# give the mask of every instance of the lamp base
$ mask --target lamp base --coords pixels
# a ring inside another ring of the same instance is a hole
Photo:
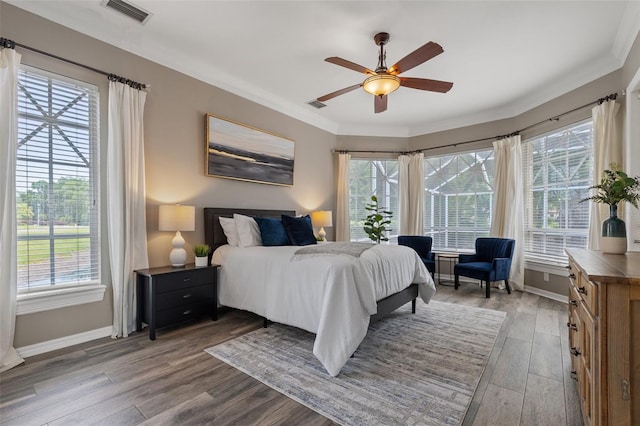
[[[318,232],[318,236],[321,240],[322,241],[326,241],[326,232],[322,226]]]
[[[184,267],[187,257],[187,253],[184,247],[185,241],[180,232],[181,231],[177,231],[176,234],[172,240],[172,244],[173,248],[170,253],[169,257],[171,265],[174,267]]]

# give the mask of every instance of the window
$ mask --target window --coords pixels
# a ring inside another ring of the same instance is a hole
[[[431,157],[424,159],[424,234],[432,236],[434,250],[474,250],[476,238],[489,236],[493,197],[493,149],[481,151]]]
[[[561,261],[568,259],[564,250],[567,246],[585,248],[587,244],[589,217],[589,203],[579,203],[580,200],[588,196],[591,183],[592,129],[592,122],[588,120],[526,141],[522,146],[525,190],[524,200],[525,204],[525,259],[531,261],[566,263]]]
[[[370,202],[370,197],[376,194],[379,206],[392,211],[394,214],[391,220],[391,230],[387,237],[393,242],[397,241],[398,227],[398,160],[375,160],[351,159],[349,169],[350,182],[349,193],[349,212],[351,241],[371,241],[363,229],[364,218],[369,214],[365,209],[365,205]]]
[[[98,88],[92,85],[30,68],[20,70],[18,84],[18,138],[16,184],[16,207],[18,246],[18,294],[70,287],[100,283],[99,181],[98,136]]]

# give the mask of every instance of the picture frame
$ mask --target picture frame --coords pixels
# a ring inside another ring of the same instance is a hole
[[[207,176],[267,184],[286,186],[293,186],[295,150],[294,140],[253,127],[239,123],[211,114],[206,114],[205,171]]]

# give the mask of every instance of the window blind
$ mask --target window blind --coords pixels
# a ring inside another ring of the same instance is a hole
[[[394,213],[391,220],[390,231],[387,235],[391,242],[397,242],[398,226],[398,160],[379,160],[351,159],[349,167],[349,211],[351,240],[367,242],[371,241],[363,229],[364,219],[369,213],[364,207],[369,203],[372,195],[377,197],[379,206]]]
[[[474,250],[476,238],[489,235],[492,209],[494,169],[493,150],[480,151],[430,157],[424,159],[424,234],[433,237],[433,248],[437,250]]]
[[[565,247],[577,247],[586,248],[587,244],[589,213],[589,203],[578,203],[590,194],[588,189],[592,181],[592,123],[590,119],[526,141],[522,145],[525,191],[525,260],[559,263],[566,263]]]
[[[18,86],[18,139],[16,181],[16,207],[18,246],[18,292],[47,290],[51,286],[72,286],[100,282],[100,268],[98,122],[98,90],[95,86],[25,66],[19,73]]]

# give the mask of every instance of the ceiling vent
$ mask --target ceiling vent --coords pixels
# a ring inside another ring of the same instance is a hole
[[[307,104],[312,106],[318,109],[322,108],[326,106],[327,105],[321,102],[316,100],[312,100],[312,101],[307,102]]]
[[[105,7],[110,8],[139,22],[139,23],[144,24],[148,21],[151,16],[151,14],[136,6],[130,3],[126,2],[122,0],[104,0],[101,4]]]

